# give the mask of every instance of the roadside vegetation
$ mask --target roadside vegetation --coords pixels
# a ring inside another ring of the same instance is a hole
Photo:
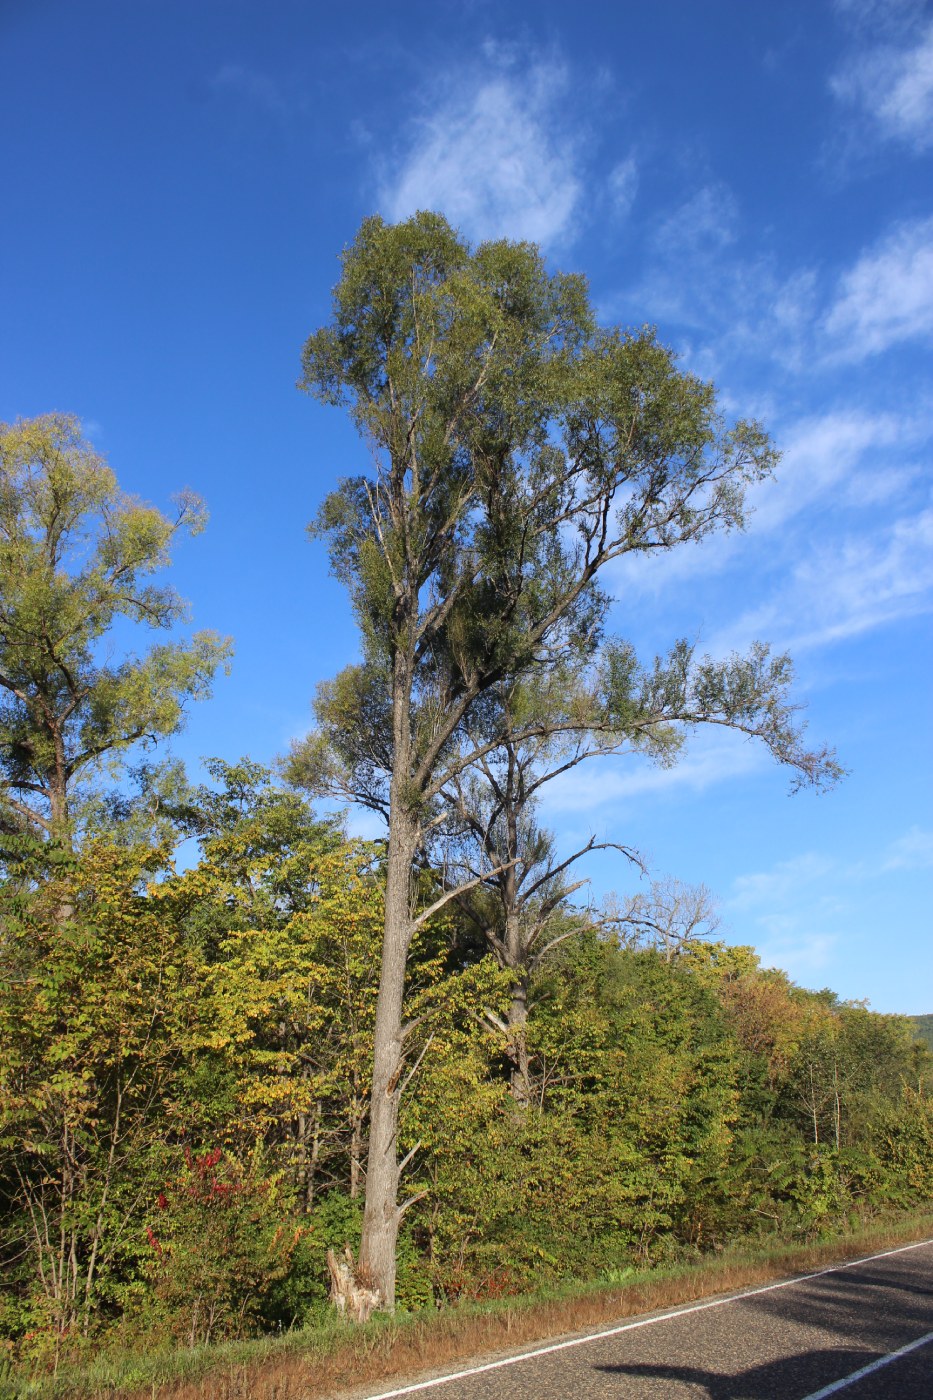
[[[106,1355],[180,1348],[203,1359],[207,1347],[323,1326],[331,1337],[327,1252],[359,1242],[367,1133],[366,1094],[381,932],[382,856],[378,846],[348,842],[254,764],[213,765],[217,785],[162,800],[158,819],[198,833],[199,859],[177,871],[166,858],[167,841],[142,843],[139,828],[152,802],[95,832],[40,880],[23,876],[24,854],[3,885],[3,990],[0,994],[0,1107],[2,1111],[2,1323],[7,1373],[23,1382]],[[933,1059],[909,1021],[794,987],[782,973],[760,969],[752,949],[689,939],[671,955],[649,935],[586,925],[558,945],[531,980],[527,1026],[528,1095],[517,1103],[499,1019],[510,995],[509,979],[465,923],[450,915],[426,927],[412,966],[409,1015],[422,1019],[422,1061],[403,1098],[401,1149],[412,1196],[399,1246],[399,1308],[445,1313],[599,1278],[624,1282],[634,1270],[679,1266],[739,1249],[782,1249],[919,1207],[933,1198]]]
[[[57,1376],[0,1380],[0,1395],[15,1400],[151,1400],[154,1395],[163,1400],[328,1400],[362,1386],[394,1385],[435,1371],[626,1319],[828,1267],[931,1236],[933,1215],[927,1211],[876,1222],[872,1227],[814,1243],[727,1250],[699,1262],[626,1269],[622,1276],[541,1286],[521,1296],[461,1304],[455,1309],[377,1314],[363,1326],[347,1324],[335,1315],[282,1335],[182,1350],[154,1347],[143,1353],[110,1353],[78,1368],[64,1367]]]

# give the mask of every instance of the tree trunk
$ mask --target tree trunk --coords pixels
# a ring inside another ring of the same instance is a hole
[[[518,1108],[525,1109],[530,1101],[530,1085],[527,1046],[527,999],[528,985],[527,962],[528,952],[524,944],[520,913],[516,909],[518,894],[515,868],[511,867],[503,875],[503,886],[506,909],[504,936],[506,962],[514,977],[508,1014],[508,1053],[512,1063],[510,1086],[512,1096]],[[508,855],[514,857],[518,848],[518,832],[514,812],[510,814],[510,841]]]
[[[530,1103],[531,1093],[527,1039],[527,984],[523,979],[513,987],[508,1014],[508,1033],[509,1053],[512,1063],[510,1086],[512,1096],[517,1106],[524,1110]]]
[[[359,1196],[361,1177],[361,1163],[363,1135],[362,1131],[363,1113],[359,1100],[354,1099],[352,1110],[351,1125],[350,1156],[349,1186],[351,1199],[355,1199]]]
[[[403,811],[394,810],[390,824],[384,940],[374,1035],[374,1055],[364,1213],[357,1282],[372,1289],[378,1297],[377,1307],[394,1311],[396,1268],[396,1246],[400,1215],[398,1204],[398,1128],[403,1062],[402,1022],[406,965],[411,936],[411,870],[417,836],[415,822]],[[393,789],[401,785],[398,774],[393,777]]]
[[[841,1103],[839,1090],[838,1071],[838,1065],[834,1059],[833,1072],[834,1094],[834,1123],[835,1147],[837,1154],[841,1149]]]
[[[50,817],[50,834],[67,853],[73,851],[72,836],[70,828],[67,783],[63,769],[54,775],[49,785]],[[55,915],[57,924],[62,927],[74,917],[75,905],[71,895],[64,895],[56,907]]]
[[[313,1204],[320,1151],[322,1109],[320,1102],[316,1102],[312,1114],[300,1113],[298,1121],[298,1147],[296,1167],[296,1181],[303,1198],[305,1210],[310,1210]],[[310,1074],[306,1066],[302,1076],[305,1080],[310,1078]]]

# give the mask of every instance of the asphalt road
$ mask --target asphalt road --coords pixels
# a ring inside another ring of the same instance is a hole
[[[417,1400],[590,1400],[778,1400],[824,1400],[837,1395],[843,1400],[933,1400],[933,1241],[889,1251],[804,1277],[694,1304],[472,1365],[369,1394],[369,1400],[412,1395]]]

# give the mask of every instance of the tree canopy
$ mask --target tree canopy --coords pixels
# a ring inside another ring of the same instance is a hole
[[[82,435],[76,418],[51,414],[0,426],[0,816],[7,833],[53,834],[68,842],[72,794],[81,780],[140,740],[165,738],[181,726],[186,701],[207,696],[216,668],[230,655],[230,642],[203,630],[187,641],[166,640],[139,657],[131,652],[115,662],[102,645],[119,619],[167,633],[186,616],[186,605],[171,587],[151,579],[169,563],[172,541],[182,532],[198,533],[205,521],[204,507],[190,491],[178,495],[174,519],[122,492],[110,467]]]

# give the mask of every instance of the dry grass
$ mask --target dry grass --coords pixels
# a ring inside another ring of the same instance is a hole
[[[461,1363],[646,1313],[737,1290],[900,1244],[933,1236],[933,1214],[927,1213],[824,1243],[771,1248],[757,1252],[731,1252],[696,1265],[646,1273],[620,1285],[601,1283],[573,1286],[557,1294],[541,1294],[393,1319],[377,1319],[365,1328],[331,1327],[271,1341],[216,1349],[212,1354],[177,1356],[171,1368],[187,1369],[188,1375],[147,1377],[145,1385],[127,1386],[116,1377],[95,1385],[90,1373],[69,1388],[25,1388],[18,1393],[41,1400],[53,1396],[82,1396],[84,1400],[330,1400],[379,1383],[408,1378]]]

